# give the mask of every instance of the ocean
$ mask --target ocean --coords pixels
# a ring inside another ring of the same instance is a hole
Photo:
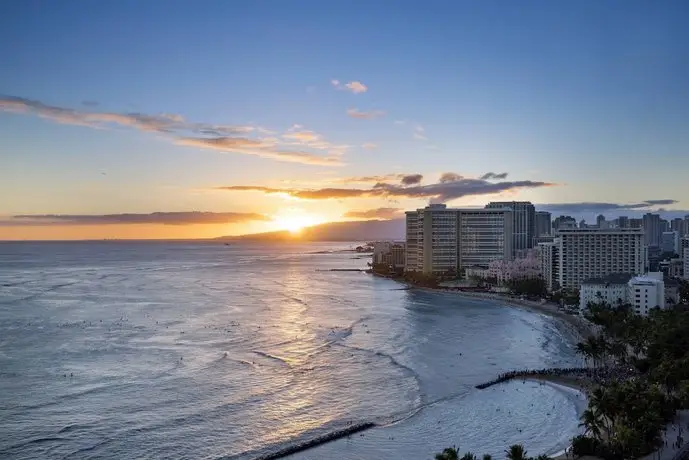
[[[530,455],[559,453],[578,430],[578,417],[584,401],[579,393],[559,386],[517,381],[477,391],[473,386],[510,369],[579,365],[571,339],[552,318],[492,301],[464,298],[458,295],[406,289],[398,283],[359,272],[330,271],[343,268],[366,268],[368,257],[344,251],[350,244],[226,245],[216,242],[102,242],[0,243],[0,457],[16,459],[55,458],[93,458],[250,459],[355,423],[374,421],[376,428],[293,455],[290,459],[427,459],[451,444],[480,455],[486,453],[502,458],[509,444],[524,443]]]

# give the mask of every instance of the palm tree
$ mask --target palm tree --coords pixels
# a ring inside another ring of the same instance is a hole
[[[489,454],[484,454],[482,458],[482,460],[492,460],[492,456]]]
[[[527,453],[523,445],[519,444],[510,446],[510,447],[506,452],[506,458],[509,460],[527,460]]]
[[[477,458],[473,453],[469,452],[468,452],[462,456],[460,460],[477,460]]]
[[[576,353],[582,355],[583,359],[585,363],[593,356],[592,353],[590,346],[586,343],[582,342],[578,342],[576,346]]]
[[[535,460],[550,460],[552,459],[548,456],[544,454],[540,454],[542,455],[537,456]]]
[[[459,453],[456,447],[454,446],[452,447],[446,448],[440,453],[435,455],[435,460],[459,460]]]
[[[601,431],[601,423],[599,414],[590,409],[586,409],[583,413],[581,417],[582,422],[578,425],[581,427],[585,427],[585,434],[590,434],[596,439],[600,439]]]

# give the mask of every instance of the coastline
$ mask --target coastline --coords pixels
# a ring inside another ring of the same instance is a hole
[[[418,288],[412,286],[412,289],[420,289],[435,292],[449,293],[469,298],[499,301],[506,305],[545,315],[555,319],[557,324],[569,334],[573,344],[582,341],[587,337],[594,334],[594,325],[580,317],[561,312],[556,305],[545,301],[540,302],[518,299],[494,293],[482,292],[470,292],[457,289],[441,288]],[[536,375],[523,377],[522,380],[528,380],[550,385],[565,391],[575,391],[578,399],[583,396],[583,401],[577,403],[577,411],[582,414],[588,403],[588,394],[593,388],[593,384],[590,380],[580,376],[568,375]],[[563,449],[550,456],[552,460],[566,460],[570,458],[568,452],[572,445],[569,445]],[[595,457],[586,457],[581,460],[591,460]]]
[[[459,289],[451,288],[438,288],[418,287],[406,284],[412,289],[416,289],[431,292],[441,292],[471,298],[499,301],[507,305],[546,315],[556,319],[573,337],[574,342],[582,341],[587,337],[595,333],[595,326],[583,318],[578,316],[568,314],[563,312],[558,309],[557,305],[546,301],[539,302],[516,298],[500,294],[487,292],[464,291]]]

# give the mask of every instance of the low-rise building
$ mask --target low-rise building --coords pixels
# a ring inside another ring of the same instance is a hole
[[[689,248],[685,248],[683,254],[683,277],[685,280],[689,280]]]
[[[605,303],[611,306],[622,304],[630,304],[634,312],[644,316],[648,314],[651,309],[656,308],[664,309],[666,305],[666,295],[663,275],[660,271],[637,276],[630,274],[613,274],[598,278],[593,278],[582,283],[580,291],[580,308],[584,311],[590,303]]]
[[[665,288],[662,273],[654,272],[632,278],[628,284],[628,303],[632,304],[632,309],[638,314],[646,316],[652,308],[657,308],[664,309],[666,304],[665,301]]]
[[[588,307],[589,303],[599,303],[604,302],[609,305],[612,306],[627,302],[627,290],[629,281],[635,275],[631,274],[612,274],[602,277],[588,279],[581,285],[580,292],[580,309],[584,310]]]

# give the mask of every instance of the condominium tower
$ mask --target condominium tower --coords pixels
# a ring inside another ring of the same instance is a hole
[[[484,207],[487,209],[502,209],[506,208],[512,210],[513,224],[513,242],[512,244],[513,256],[525,253],[527,249],[533,248],[536,234],[536,213],[534,205],[530,202],[521,202],[513,201],[511,202],[490,202]]]
[[[512,210],[502,208],[480,209],[464,209],[448,208],[444,205],[431,205],[425,208],[406,212],[406,230],[407,238],[405,271],[416,271],[434,275],[451,274],[461,275],[466,267],[487,267],[492,260],[512,259]]]
[[[550,235],[552,232],[552,218],[551,213],[544,211],[537,211],[535,214],[535,238],[537,238],[546,235]]]
[[[550,290],[558,288],[578,289],[583,282],[591,278],[598,278],[615,273],[643,274],[645,270],[646,260],[646,253],[644,245],[644,232],[639,229],[610,229],[589,228],[585,229],[561,229],[553,243],[545,243],[541,245],[541,253],[542,269],[546,284]]]

